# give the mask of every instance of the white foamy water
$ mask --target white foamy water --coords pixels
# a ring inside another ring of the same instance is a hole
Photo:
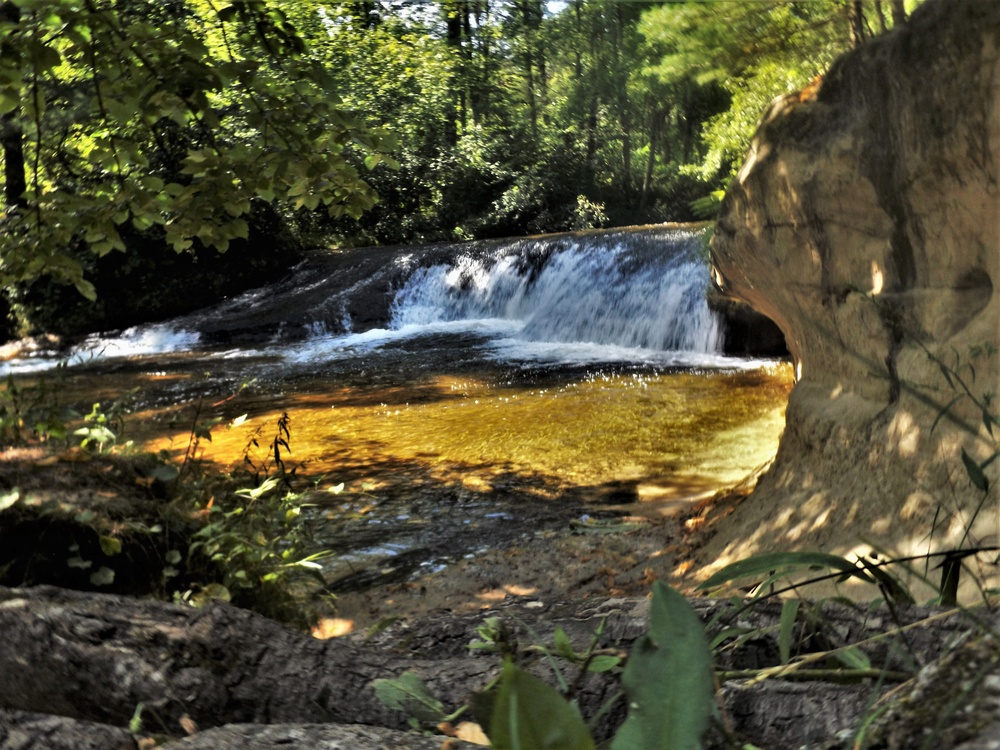
[[[94,335],[89,337],[63,355],[56,357],[51,355],[25,356],[0,363],[0,375],[45,371],[62,364],[69,367],[116,358],[145,356],[193,350],[197,345],[201,336],[196,332],[178,329],[166,324],[155,324],[127,329],[117,336]]]
[[[762,362],[722,356],[723,333],[717,317],[708,307],[704,293],[709,283],[708,265],[699,252],[700,236],[690,231],[659,229],[650,231],[517,240],[496,244],[487,252],[482,245],[457,246],[450,262],[422,267],[409,255],[397,255],[393,263],[409,272],[394,294],[388,327],[347,333],[330,333],[354,328],[351,318],[318,319],[302,327],[306,339],[211,353],[229,359],[264,354],[294,366],[308,367],[357,357],[388,348],[405,349],[407,355],[421,351],[420,346],[455,347],[458,353],[516,365],[572,366],[626,363],[654,366],[715,369],[757,367]],[[197,350],[203,343],[196,329],[200,319],[210,320],[212,312],[186,317],[183,323],[136,327],[116,336],[93,336],[71,351],[66,363],[71,366],[121,357],[143,357]],[[53,367],[59,360],[27,357],[0,365],[0,372],[28,372]],[[221,304],[254,306],[252,294]],[[310,277],[299,280],[295,289],[309,289]],[[289,307],[289,315],[303,312]]]
[[[639,254],[619,240],[606,246],[593,240],[535,259],[511,252],[495,259],[460,257],[452,264],[417,269],[396,296],[393,308],[393,328],[443,321],[506,319],[524,324],[519,337],[528,342],[607,344],[622,347],[657,351],[716,352],[721,348],[721,330],[715,315],[709,310],[705,298],[708,276],[707,264],[695,255],[691,236],[683,236],[684,241],[660,254]]]

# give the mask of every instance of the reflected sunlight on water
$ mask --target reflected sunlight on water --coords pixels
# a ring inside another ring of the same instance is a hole
[[[358,387],[285,395],[278,410],[268,401],[242,401],[251,418],[237,429],[215,431],[205,457],[222,464],[240,463],[249,435],[259,428],[261,447],[269,442],[282,409],[291,415],[291,460],[308,463],[308,473],[351,481],[374,480],[386,485],[422,480],[459,482],[483,491],[497,485],[544,485],[548,490],[587,489],[606,501],[611,494],[619,503],[695,493],[735,482],[773,456],[784,422],[784,410],[792,381],[791,366],[783,364],[746,372],[689,372],[565,376],[528,385],[496,384],[469,376],[435,376],[414,384],[379,389]],[[186,445],[186,432],[173,435],[173,446]]]

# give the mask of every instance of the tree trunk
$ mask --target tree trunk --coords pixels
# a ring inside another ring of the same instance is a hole
[[[27,203],[24,195],[27,189],[23,140],[23,134],[17,121],[20,114],[18,107],[0,117],[0,144],[2,148],[4,164],[4,201],[7,210],[26,207]],[[20,8],[12,2],[3,2],[0,6],[0,21],[17,25],[20,21]]]
[[[888,30],[888,26],[882,4],[882,0],[875,0],[874,4],[876,17],[878,21],[880,33],[884,33]]]
[[[848,18],[850,39],[852,47],[859,47],[866,39],[863,0],[848,0]]]
[[[401,624],[366,641],[360,637],[321,641],[220,602],[200,610],[151,601],[41,587],[24,590],[0,588],[0,708],[51,714],[125,728],[141,702],[153,730],[179,733],[184,723],[205,729],[226,724],[362,724],[402,729],[407,717],[382,705],[375,696],[371,681],[414,670],[451,712],[498,672],[498,658],[467,649],[483,619],[491,614],[503,618],[525,647],[539,638],[550,643],[556,626],[562,627],[579,650],[586,646],[601,621],[606,621],[602,645],[625,651],[646,629],[649,600],[615,600],[561,607],[558,618],[515,604],[494,612],[438,616],[432,620]],[[855,725],[872,697],[872,685],[802,684],[773,679],[751,686],[729,681],[719,695],[733,730],[755,744],[775,748],[815,744]],[[776,665],[781,604],[766,602],[742,612],[725,600],[691,600],[712,636],[733,625],[760,630],[738,647],[717,649],[718,670],[753,669]],[[896,621],[884,612],[831,604],[802,606],[792,652],[856,642],[891,627]],[[872,663],[897,671],[933,659],[970,624],[959,615],[863,648]],[[584,716],[591,716],[618,691],[617,677],[607,674],[589,674],[576,698]],[[551,665],[535,653],[521,652],[522,665],[553,684]],[[625,716],[621,702],[598,723],[597,739],[609,737]],[[918,621],[928,610],[911,608],[898,615],[902,625]],[[725,747],[724,737],[710,739],[708,747]],[[316,747],[305,742],[281,747]]]
[[[899,26],[905,23],[907,19],[907,15],[905,9],[904,0],[891,0],[891,14],[894,27],[895,26]]]
[[[652,187],[652,183],[656,160],[656,153],[658,146],[658,140],[661,114],[659,109],[654,102],[651,106],[651,112],[649,130],[649,136],[648,153],[643,182],[640,203],[640,208],[645,209],[648,204],[648,200]]]
[[[524,47],[523,58],[526,92],[529,108],[529,113],[533,143],[537,148],[538,142],[538,130],[539,110],[538,97],[536,91],[536,83],[535,70],[537,66],[536,57],[537,33],[541,20],[541,8],[531,0],[523,0],[515,5],[521,16],[521,23],[523,31],[523,41]]]
[[[452,50],[456,64],[456,74],[452,84],[452,91],[453,111],[447,113],[445,125],[445,137],[448,144],[454,146],[458,141],[458,121],[465,125],[465,72],[464,57],[462,49],[462,13],[455,3],[447,2],[441,7],[445,15],[446,27],[446,40],[448,47]]]
[[[671,128],[673,125],[673,108],[668,108],[664,114],[664,119],[662,124],[661,143],[662,151],[661,156],[663,164],[668,165],[673,161],[673,153],[671,137]]]
[[[615,5],[614,26],[614,58],[613,62],[615,86],[617,90],[619,122],[622,134],[621,150],[622,158],[622,175],[621,184],[624,193],[627,197],[631,195],[633,186],[632,173],[632,117],[628,87],[629,72],[626,57],[626,38],[628,21],[625,16],[625,4],[620,3]]]

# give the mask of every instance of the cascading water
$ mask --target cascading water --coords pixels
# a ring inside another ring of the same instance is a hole
[[[431,337],[450,337],[445,349],[477,352],[495,361],[545,366],[632,363],[659,366],[744,368],[748,364],[722,356],[722,327],[705,300],[709,269],[700,251],[701,233],[677,228],[651,228],[407,248],[358,249],[318,257],[281,282],[174,321],[91,338],[62,359],[70,364],[88,364],[106,359],[197,351],[243,357],[257,352],[278,357],[287,365],[308,368],[378,350],[435,345]],[[45,370],[60,359],[39,356],[5,364],[7,371]]]
[[[442,322],[501,320],[517,325],[517,337],[532,342],[575,342],[652,350],[715,353],[721,349],[720,325],[704,300],[708,279],[707,265],[698,253],[699,235],[679,230],[663,230],[660,236],[627,233],[581,237],[561,244],[544,239],[520,240],[485,257],[466,253],[451,263],[417,269],[394,298],[392,324],[396,329]]]

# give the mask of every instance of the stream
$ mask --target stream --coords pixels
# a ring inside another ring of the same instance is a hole
[[[4,363],[5,370],[23,379],[50,378],[68,403],[108,405],[128,393],[124,440],[183,456],[194,423],[218,417],[210,442],[201,442],[202,459],[226,466],[267,463],[279,416],[288,413],[289,438],[283,460],[308,479],[317,539],[332,554],[323,573],[337,592],[410,577],[529,533],[594,518],[670,515],[749,473],[774,456],[793,375],[784,361],[723,356],[724,326],[704,301],[709,275],[695,230],[656,227],[634,230],[437,246],[346,251],[311,259],[284,280],[176,321],[92,337],[68,353],[25,357]]]

